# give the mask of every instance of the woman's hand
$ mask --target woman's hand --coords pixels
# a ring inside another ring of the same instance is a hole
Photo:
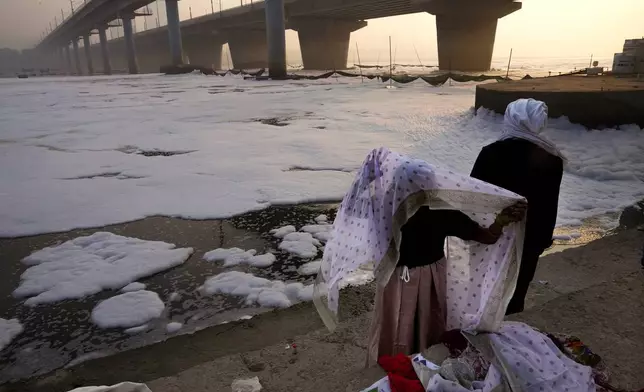
[[[498,238],[502,233],[504,227],[512,223],[518,222],[522,220],[526,214],[527,208],[527,203],[523,201],[520,201],[515,204],[511,206],[504,209],[497,217],[494,223],[489,227],[489,231]]]
[[[488,228],[481,228],[474,241],[484,244],[489,245],[496,243],[503,232],[503,228],[508,225],[515,222],[521,221],[524,217],[527,210],[527,203],[523,201],[520,201],[515,204],[504,209],[497,217],[494,223]]]
[[[524,217],[526,213],[528,206],[525,201],[519,201],[513,205],[504,209],[496,218],[495,223],[503,227],[513,223],[521,221]]]

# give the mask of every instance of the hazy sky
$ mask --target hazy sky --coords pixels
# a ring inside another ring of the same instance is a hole
[[[500,20],[498,27],[494,56],[506,57],[511,47],[517,57],[584,57],[593,54],[598,58],[609,58],[621,49],[624,39],[644,36],[644,0],[614,0],[610,2],[603,0],[523,0],[523,9]],[[398,61],[416,59],[416,50],[422,59],[436,59],[436,41],[435,18],[428,14],[416,14],[368,21],[369,26],[352,34],[352,49],[358,43],[362,57],[373,59],[382,55],[383,63],[388,55],[388,36],[392,36]],[[70,10],[70,0],[0,0],[0,47],[27,48],[35,44],[44,30],[55,17],[60,21],[62,8],[67,16]],[[181,19],[188,19],[190,7],[195,17],[211,11],[211,0],[183,0],[179,2]],[[298,49],[297,35],[289,30],[287,37],[289,53]],[[240,0],[222,0],[225,8],[238,4]],[[150,28],[156,24],[154,17],[149,17],[147,23]],[[139,29],[143,29],[143,20],[139,17],[137,24]],[[83,0],[73,0],[76,8]],[[220,0],[213,0],[216,7]]]

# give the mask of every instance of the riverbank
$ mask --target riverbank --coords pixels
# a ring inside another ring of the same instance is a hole
[[[0,352],[0,384],[36,377],[64,367],[68,368],[88,360],[112,355],[167,340],[178,334],[189,334],[224,323],[254,316],[270,310],[245,303],[245,297],[204,294],[199,287],[210,277],[234,270],[249,273],[259,278],[310,285],[315,276],[302,270],[307,263],[321,257],[321,246],[317,255],[302,258],[280,248],[281,239],[274,236],[272,230],[289,224],[299,228],[316,223],[316,218],[322,215],[333,221],[337,204],[304,204],[293,206],[280,206],[241,215],[231,219],[198,221],[164,217],[153,217],[123,224],[11,239],[0,239],[4,262],[0,264],[0,275],[5,277],[0,290],[0,317],[19,320],[25,330]],[[91,321],[90,314],[97,304],[118,294],[118,288],[107,289],[92,295],[34,307],[25,305],[25,298],[16,298],[12,292],[23,283],[21,277],[28,267],[21,261],[33,252],[99,232],[107,232],[122,236],[150,241],[161,241],[194,250],[192,256],[182,265],[138,279],[139,284],[145,284],[147,290],[157,294],[164,303],[163,313],[134,335],[121,328],[101,329]],[[221,263],[206,260],[205,253],[217,248],[254,249],[260,253],[269,252],[275,256],[275,262],[267,267],[239,265],[231,269]],[[582,245],[602,237],[605,233],[596,222],[589,221],[580,227],[558,228],[556,245],[549,252]],[[622,230],[637,226],[644,219],[641,210],[634,209],[623,212],[622,218],[628,217]],[[167,333],[168,323],[181,323],[181,330],[174,333]]]
[[[351,287],[343,292],[342,327],[334,334],[328,334],[311,303],[301,304],[288,309],[266,313],[249,320],[216,326],[190,335],[179,336],[161,343],[90,361],[69,369],[61,369],[46,376],[23,383],[0,387],[0,392],[62,392],[81,385],[111,384],[125,380],[146,382],[154,392],[178,392],[227,391],[234,379],[258,376],[266,391],[359,391],[383,375],[376,369],[363,369],[365,354],[365,342],[372,304],[373,286]],[[539,328],[575,334],[604,358],[612,373],[614,385],[628,389],[642,388],[644,380],[639,364],[644,363],[644,331],[640,325],[644,315],[644,288],[640,260],[644,234],[636,230],[628,230],[587,244],[543,257],[529,295],[528,310],[516,318]],[[292,343],[297,344],[297,354],[285,347]]]

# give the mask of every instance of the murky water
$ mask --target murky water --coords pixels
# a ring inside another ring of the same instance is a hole
[[[261,269],[241,266],[235,268],[270,280],[298,281],[308,284],[314,278],[299,275],[296,268],[312,259],[299,258],[278,249],[279,240],[268,233],[272,229],[288,224],[298,227],[315,222],[313,218],[326,213],[333,220],[336,208],[331,204],[275,207],[226,220],[210,221],[194,221],[161,217],[148,218],[144,220],[89,230],[75,230],[71,232],[13,239],[0,239],[1,258],[0,273],[4,278],[0,290],[0,317],[19,319],[26,329],[0,355],[0,383],[43,374],[64,366],[71,366],[86,360],[168,339],[165,327],[170,320],[185,323],[180,333],[188,333],[267,310],[246,306],[242,297],[216,295],[212,296],[202,295],[197,289],[206,279],[224,271],[220,264],[203,260],[203,254],[211,249],[236,247],[274,253],[278,260],[270,267]],[[27,268],[19,261],[32,252],[79,236],[88,235],[97,231],[108,231],[116,234],[150,240],[166,241],[181,247],[194,247],[195,251],[191,258],[183,265],[139,281],[147,284],[147,290],[157,292],[166,305],[163,316],[149,325],[150,329],[137,335],[128,335],[121,329],[100,329],[90,322],[91,309],[100,301],[118,293],[114,291],[106,291],[78,300],[72,300],[34,307],[27,306],[10,294],[18,286],[20,274]],[[172,293],[178,293],[180,298],[172,302],[169,298]]]

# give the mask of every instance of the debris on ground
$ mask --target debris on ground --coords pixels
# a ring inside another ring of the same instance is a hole
[[[257,376],[249,379],[238,379],[234,380],[231,386],[232,392],[257,392],[261,391],[262,387]]]

